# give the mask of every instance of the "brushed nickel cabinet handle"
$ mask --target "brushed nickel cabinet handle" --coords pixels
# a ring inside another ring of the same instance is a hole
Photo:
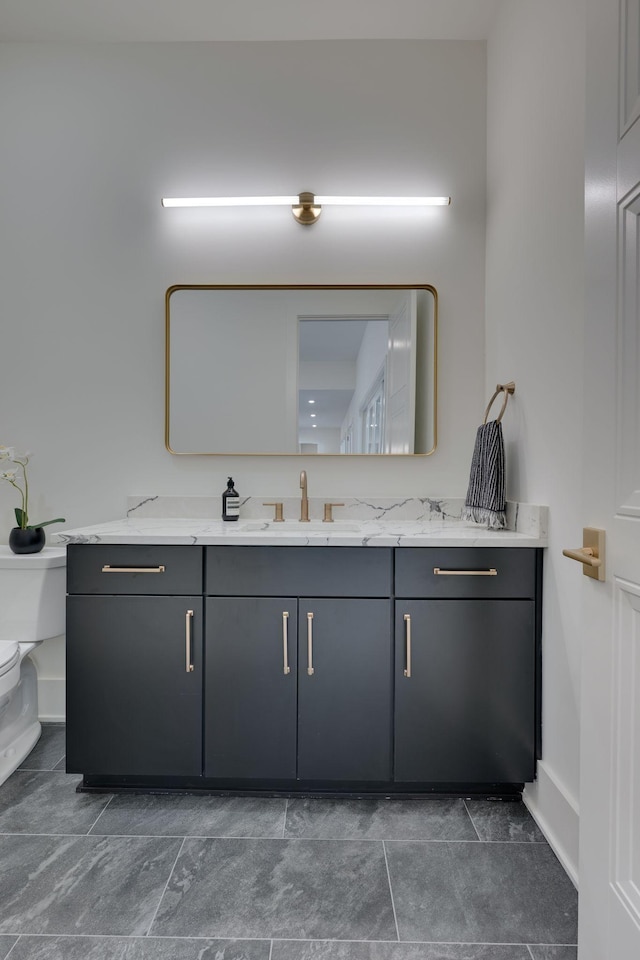
[[[186,610],[185,627],[186,664],[186,672],[189,673],[194,671],[194,666],[192,660],[192,623],[194,614],[193,610]]]
[[[289,612],[283,612],[282,615],[283,643],[283,673],[286,675],[290,673],[290,668],[288,660],[288,626]]]
[[[491,568],[484,570],[449,570],[436,567],[433,570],[434,575],[445,576],[497,576],[498,572],[496,568]]]
[[[308,663],[307,672],[309,676],[314,675],[313,658],[313,622],[314,614],[310,611],[307,615],[307,631]]]
[[[404,676],[407,678],[411,678],[411,615],[407,614],[404,614],[405,630],[405,660],[406,666],[404,670]]]
[[[102,573],[144,573],[157,574],[165,572],[165,565],[159,565],[156,567],[152,567],[134,566],[132,567],[104,565],[102,568]]]

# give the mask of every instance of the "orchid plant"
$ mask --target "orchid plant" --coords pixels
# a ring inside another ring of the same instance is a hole
[[[17,455],[14,448],[0,445],[0,468],[4,463],[13,465],[0,470],[0,480],[5,480],[20,492],[22,505],[15,508],[15,513],[17,525],[20,529],[34,529],[58,522],[65,522],[64,517],[37,523],[29,523],[28,510],[28,497],[29,491],[27,473],[27,466],[31,454]]]

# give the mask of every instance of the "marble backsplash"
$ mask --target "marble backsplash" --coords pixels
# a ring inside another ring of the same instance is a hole
[[[418,521],[424,523],[445,524],[458,523],[472,527],[477,525],[460,519],[464,498],[389,498],[345,498],[339,502],[345,505],[333,508],[334,520],[367,521]],[[184,497],[156,495],[140,495],[127,497],[127,518],[149,518],[220,519],[221,497],[190,496]],[[540,505],[507,501],[507,530],[545,539],[548,532],[548,507]],[[245,519],[273,519],[274,507],[265,505],[264,497],[240,497],[240,518]],[[300,516],[300,497],[282,499],[285,520],[298,520]],[[326,498],[309,497],[309,515],[311,519],[322,520]]]

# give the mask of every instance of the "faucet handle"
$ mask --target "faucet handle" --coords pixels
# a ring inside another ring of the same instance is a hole
[[[323,522],[334,522],[332,514],[332,508],[345,506],[345,503],[334,503],[328,502],[324,504],[324,513]]]
[[[273,506],[275,509],[275,514],[272,522],[284,522],[283,511],[283,502],[267,502],[262,505],[269,506]]]

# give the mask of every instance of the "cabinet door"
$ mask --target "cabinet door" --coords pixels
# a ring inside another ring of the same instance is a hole
[[[205,769],[205,776],[219,778],[296,779],[296,757],[297,600],[289,598],[246,598],[221,597],[206,599]]]
[[[516,783],[533,780],[535,768],[535,658],[534,601],[523,600],[409,600],[396,602],[395,767],[395,781]],[[410,676],[405,675],[408,665],[408,630],[410,630]]]
[[[382,599],[299,599],[298,731],[298,780],[387,781],[391,776],[391,702],[392,694],[391,601]]]
[[[67,771],[89,775],[201,775],[202,757],[201,718],[202,696],[202,597],[98,596],[68,596],[67,601]],[[189,657],[194,670],[187,670]]]

